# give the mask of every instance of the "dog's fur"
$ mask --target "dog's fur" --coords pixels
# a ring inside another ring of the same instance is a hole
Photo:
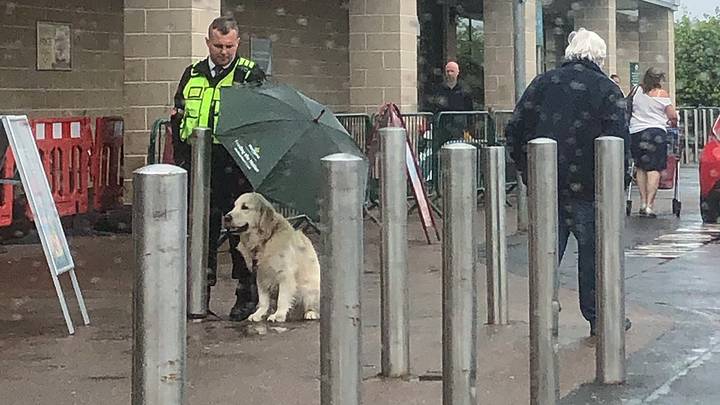
[[[318,258],[312,243],[301,231],[295,230],[285,218],[274,210],[273,206],[259,193],[248,193],[240,196],[235,202],[234,207],[225,217],[225,224],[230,230],[239,232],[240,240],[237,248],[244,257],[249,268],[257,270],[258,306],[256,310],[248,319],[253,322],[262,321],[270,307],[271,293],[277,290],[277,307],[275,312],[267,317],[268,322],[285,322],[288,312],[298,299],[302,301],[305,319],[319,319],[320,269]]]

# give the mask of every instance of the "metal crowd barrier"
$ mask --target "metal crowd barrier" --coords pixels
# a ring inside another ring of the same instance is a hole
[[[475,146],[479,149],[484,146],[502,146],[506,143],[505,128],[512,114],[512,110],[504,110],[494,111],[451,112],[440,112],[435,116],[433,133],[429,136],[431,145],[433,137],[442,137],[438,142],[442,144],[447,143],[465,142]],[[516,169],[511,159],[506,159],[506,189],[511,190],[516,184]],[[481,156],[478,151],[477,157],[478,161],[477,188],[479,192],[485,189],[482,168]],[[437,170],[432,168],[437,165],[437,157],[427,165],[431,168],[431,172],[426,179],[432,179],[433,175]]]
[[[170,132],[170,121],[167,119],[161,118],[154,121],[151,130],[147,153],[147,164],[164,163],[171,163],[165,159],[166,156],[171,155],[172,146]]]
[[[359,113],[356,114],[352,113],[341,113],[335,115],[339,122],[343,125],[359,147],[364,151],[367,144],[367,140],[372,128],[372,121],[370,115]]]
[[[707,141],[708,137],[716,118],[720,115],[720,107],[678,107],[678,113],[680,121],[679,126],[683,135],[681,143],[682,151],[681,158],[682,164],[694,163],[698,163],[700,155]]]

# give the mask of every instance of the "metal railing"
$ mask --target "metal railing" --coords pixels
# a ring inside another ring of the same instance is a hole
[[[164,118],[160,118],[155,120],[152,126],[147,151],[147,164],[154,164],[162,162],[166,146],[166,134],[169,129],[170,124],[170,120]]]
[[[681,161],[683,164],[694,163],[698,163],[701,152],[707,142],[708,137],[712,130],[713,125],[720,112],[720,107],[678,107],[679,123],[678,125],[681,131]]]
[[[372,122],[370,114],[354,113],[340,113],[334,115],[345,128],[360,148],[364,151],[369,136],[372,129]]]

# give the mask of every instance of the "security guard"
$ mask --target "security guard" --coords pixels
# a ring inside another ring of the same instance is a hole
[[[191,160],[190,136],[194,128],[199,127],[215,128],[220,108],[220,89],[238,83],[263,82],[265,74],[253,61],[237,56],[237,50],[239,43],[239,29],[236,21],[230,17],[218,17],[209,26],[206,42],[210,56],[187,67],[183,74],[174,98],[175,104],[172,115],[174,156],[175,163],[189,171]],[[223,215],[232,209],[235,199],[241,194],[253,191],[251,186],[231,156],[213,135],[211,158],[211,184],[209,228],[208,271],[208,286],[216,285],[218,239],[220,235]],[[230,312],[230,320],[242,321],[253,313],[257,304],[257,297],[254,274],[249,270],[241,254],[236,249],[230,248],[232,263],[232,278],[238,280],[236,291],[237,300]],[[230,246],[235,247],[238,242],[236,236],[229,235]]]

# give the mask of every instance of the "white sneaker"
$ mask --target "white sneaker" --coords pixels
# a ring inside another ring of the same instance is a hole
[[[648,217],[652,218],[656,218],[657,217],[656,213],[651,209],[653,208],[647,207],[645,210],[645,215]]]

